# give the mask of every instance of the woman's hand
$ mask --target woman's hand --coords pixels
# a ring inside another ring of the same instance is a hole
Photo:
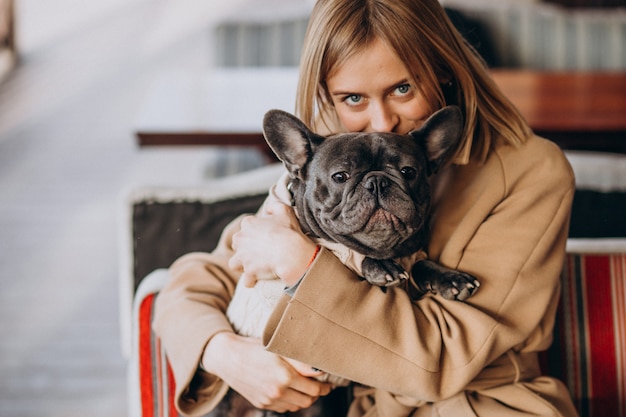
[[[253,286],[257,279],[272,277],[279,277],[288,286],[294,285],[305,272],[316,249],[316,244],[301,232],[298,222],[291,208],[281,203],[268,204],[266,214],[246,217],[241,221],[241,230],[233,236],[232,244],[235,254],[231,259],[229,265],[232,269],[241,272],[246,286]]]
[[[202,365],[207,372],[219,376],[228,385],[247,399],[255,407],[283,413],[289,411],[294,411],[311,406],[321,396],[327,395],[331,389],[330,384],[320,382],[302,375],[280,356],[265,350],[259,340],[230,333],[219,333],[210,340],[205,349],[202,359]]]

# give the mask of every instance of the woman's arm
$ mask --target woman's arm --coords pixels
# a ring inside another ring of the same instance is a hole
[[[325,395],[329,390],[328,386],[301,375],[278,355],[266,351],[258,340],[242,337],[235,335],[225,315],[225,311],[234,291],[238,275],[227,266],[232,253],[232,235],[240,229],[241,218],[237,218],[226,228],[215,251],[211,253],[196,253],[184,255],[170,267],[171,281],[157,296],[154,324],[154,329],[162,340],[173,370],[176,381],[176,404],[182,412],[189,415],[202,415],[212,409],[222,398],[230,385],[257,406],[282,412],[307,406],[320,395]],[[198,369],[201,361],[206,371]]]

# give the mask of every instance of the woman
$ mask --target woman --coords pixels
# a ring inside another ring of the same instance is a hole
[[[306,407],[331,387],[306,377],[315,371],[292,368],[282,355],[358,382],[348,416],[575,416],[574,408],[563,383],[540,375],[536,354],[550,345],[574,183],[573,174],[561,151],[554,144],[534,136],[518,112],[492,82],[481,60],[456,32],[437,0],[318,0],[311,15],[302,56],[297,102],[298,115],[318,132],[347,131],[389,131],[405,133],[419,127],[428,116],[448,103],[461,106],[465,118],[464,139],[453,160],[433,180],[433,213],[428,256],[444,265],[473,274],[482,283],[479,291],[466,302],[447,301],[436,295],[414,301],[399,287],[385,293],[360,280],[327,250],[315,251],[315,245],[300,232],[291,212],[280,205],[273,207],[274,215],[239,218],[226,229],[217,249],[211,254],[189,254],[171,266],[172,282],[158,296],[155,327],[167,350],[177,379],[177,403],[181,411],[192,416],[208,412],[231,386],[257,406],[281,412]],[[236,336],[223,315],[241,271],[250,276],[273,272],[290,288],[275,311],[261,341]]]

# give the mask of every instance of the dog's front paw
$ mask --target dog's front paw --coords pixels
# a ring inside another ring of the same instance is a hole
[[[396,286],[408,278],[408,274],[404,268],[392,260],[379,260],[366,257],[362,263],[362,271],[364,279],[368,281],[369,283],[383,288]]]
[[[464,301],[473,295],[477,291],[480,286],[480,282],[476,278],[469,274],[459,271],[451,270],[440,276],[436,281],[430,283],[433,291],[439,293],[444,298],[448,300]]]

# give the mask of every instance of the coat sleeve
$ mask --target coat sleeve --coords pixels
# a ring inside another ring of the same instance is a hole
[[[479,291],[466,302],[448,301],[438,296],[428,295],[413,304],[404,291],[397,288],[384,292],[359,279],[323,249],[291,299],[285,296],[271,318],[264,335],[264,342],[271,351],[305,362],[325,371],[396,394],[427,401],[436,401],[450,397],[466,388],[488,364],[510,351],[533,352],[546,348],[550,342],[556,306],[573,190],[573,174],[559,150],[541,144],[538,148],[493,155],[486,163],[451,168],[447,173],[445,196],[438,196],[430,254],[443,265],[473,274],[482,282]]]
[[[156,300],[153,328],[162,341],[172,368],[176,382],[176,404],[180,411],[188,415],[203,415],[212,409],[226,393],[228,387],[219,378],[197,369],[206,344],[218,332],[234,332],[225,315],[225,311],[234,291],[239,276],[228,268],[228,261],[232,253],[231,242],[232,236],[239,228],[241,218],[237,218],[225,229],[215,250],[211,253],[190,253],[178,259],[170,268],[171,279],[159,294]]]
[[[214,251],[210,253],[196,252],[185,255],[175,261],[169,269],[170,279],[168,283],[161,291],[156,300],[153,327],[165,347],[176,382],[175,402],[179,410],[186,415],[204,415],[215,407],[227,392],[228,387],[222,380],[199,369],[199,364],[206,345],[215,334],[222,332],[235,332],[226,316],[226,311],[231,300],[240,274],[229,269],[228,263],[233,254],[232,237],[240,228],[242,215],[231,222],[224,230]],[[256,214],[263,213],[267,205],[275,201],[283,202],[288,194],[286,190],[286,179],[284,175],[275,186],[270,189],[270,194]]]

